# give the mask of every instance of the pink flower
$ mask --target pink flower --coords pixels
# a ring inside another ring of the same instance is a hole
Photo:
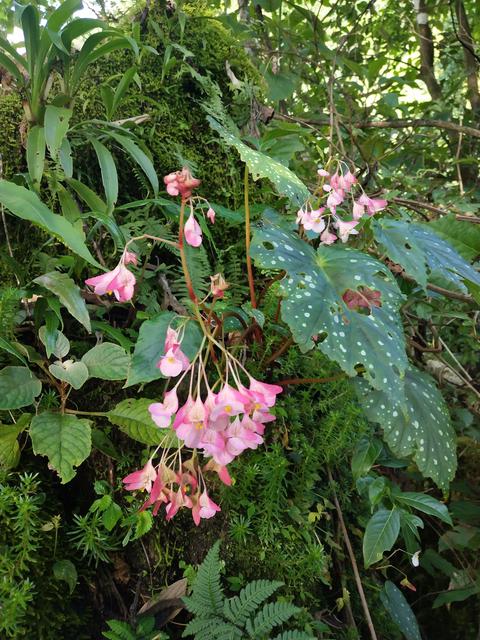
[[[329,245],[334,243],[337,239],[336,235],[330,232],[328,228],[320,235],[321,244]]]
[[[321,233],[325,228],[325,221],[322,216],[322,215],[325,210],[324,206],[316,210],[312,210],[309,215],[304,218],[303,223],[305,230],[311,230],[317,233]]]
[[[218,464],[211,458],[203,468],[203,472],[212,471],[216,472],[222,482],[228,486],[231,486],[232,481],[226,466]]]
[[[355,235],[359,233],[355,228],[359,221],[344,221],[337,219],[335,223],[335,227],[337,228],[339,237],[342,243],[346,243],[350,235]]]
[[[327,200],[327,205],[332,211],[336,211],[336,206],[340,205],[343,201],[344,197],[344,194],[342,190],[332,190],[329,194]]]
[[[296,224],[303,224],[305,220],[309,218],[310,214],[310,212],[305,210],[302,208],[300,208],[297,213]]]
[[[178,437],[183,440],[186,446],[190,448],[198,448],[206,429],[207,412],[199,397],[194,401],[190,395],[186,402],[176,415],[173,426]]]
[[[171,421],[173,414],[178,410],[178,401],[176,390],[175,388],[165,394],[163,403],[151,403],[148,408],[152,419],[159,428],[166,428],[170,426]]]
[[[205,489],[197,500],[194,499],[194,503],[192,509],[192,516],[196,525],[199,526],[201,518],[208,519],[214,516],[216,512],[221,511],[220,507],[210,499]]]
[[[213,276],[210,276],[211,282],[211,292],[214,297],[219,298],[223,298],[225,291],[229,288],[229,284],[225,280],[222,274],[218,273]]]
[[[125,265],[131,263],[137,266],[138,262],[138,259],[136,254],[127,250],[125,250],[123,254],[123,262]]]
[[[170,492],[170,501],[166,507],[166,519],[169,520],[173,518],[181,507],[185,506],[188,508],[192,508],[192,501],[183,488],[179,486],[179,489],[175,492]]]
[[[283,391],[282,387],[278,385],[261,382],[257,380],[250,376],[249,383],[249,390],[254,393],[256,397],[261,397],[267,406],[271,407],[275,404],[276,400],[276,396]]]
[[[353,205],[353,219],[355,220],[359,220],[365,213],[365,206],[364,206],[357,201],[355,201]]]
[[[132,473],[126,476],[123,480],[126,490],[130,490],[146,489],[149,493],[152,488],[152,482],[157,478],[157,474],[150,458],[143,468]]]
[[[184,364],[182,360],[178,355],[179,349],[169,349],[164,356],[162,356],[156,366],[159,368],[162,374],[167,377],[175,377],[179,375],[184,369]]]
[[[209,207],[209,208],[206,215],[207,215],[207,217],[212,224],[215,222],[215,214],[216,216],[214,209],[211,207]]]
[[[154,504],[153,515],[155,516],[163,503],[168,503],[168,498],[165,492],[165,485],[163,481],[160,473],[158,473],[153,483],[151,491],[149,496],[140,509],[141,512]]]
[[[245,411],[245,404],[248,404],[249,400],[239,392],[231,387],[227,383],[225,385],[216,397],[215,406],[212,410],[211,415],[211,419],[215,421],[219,417],[226,416],[230,417],[235,416]]]
[[[200,185],[200,181],[192,176],[188,168],[184,167],[181,171],[173,172],[164,177],[164,181],[168,194],[174,196],[181,195],[183,199],[189,198],[192,194],[193,189]]]
[[[329,177],[330,175],[328,171],[322,168],[321,168],[317,170],[317,174],[321,177]]]
[[[383,210],[388,204],[387,200],[373,198],[369,198],[366,194],[362,194],[358,199],[358,204],[366,207],[367,211],[370,216],[374,215],[378,211]]]
[[[184,227],[185,238],[188,244],[194,247],[200,246],[202,242],[202,232],[200,227],[193,214],[191,213]]]
[[[345,174],[338,176],[338,187],[348,192],[351,188],[357,181],[356,177],[348,170]]]
[[[135,283],[136,281],[134,274],[129,271],[124,265],[122,261],[113,270],[108,272],[85,280],[86,284],[94,287],[94,292],[98,295],[103,295],[106,293],[113,293],[118,301],[123,302],[129,301],[133,296]]]

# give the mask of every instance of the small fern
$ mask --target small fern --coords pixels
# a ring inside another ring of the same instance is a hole
[[[134,628],[127,622],[116,620],[110,620],[106,622],[110,630],[102,632],[103,637],[109,640],[168,640],[169,636],[163,632],[155,630],[155,618],[151,615],[140,619]]]
[[[188,610],[195,615],[184,630],[182,637],[194,636],[195,640],[234,640],[239,639],[268,640],[273,629],[283,624],[301,610],[289,602],[281,601],[265,604],[259,609],[262,604],[281,587],[283,583],[265,580],[256,580],[246,585],[237,596],[225,599],[220,580],[220,572],[221,564],[219,556],[220,543],[218,541],[209,551],[206,558],[200,567],[192,589],[191,595],[183,599]],[[277,636],[277,640],[312,640],[312,636],[299,631],[286,631]]]

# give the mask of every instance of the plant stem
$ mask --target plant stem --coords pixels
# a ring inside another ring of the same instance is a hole
[[[293,338],[290,337],[284,341],[277,349],[266,361],[264,365],[266,367],[272,363],[286,351],[294,342]]]
[[[365,595],[359,572],[358,567],[343,516],[339,501],[337,496],[333,479],[330,469],[328,469],[328,475],[330,486],[332,490],[333,497],[339,520],[340,525],[345,542],[352,567],[358,592],[360,597],[361,602],[370,634],[372,640],[378,640]]]
[[[190,299],[196,304],[197,302],[197,298],[194,291],[193,286],[189,272],[184,247],[184,226],[185,204],[185,199],[182,197],[180,213],[179,226],[179,231],[178,244],[175,245],[179,248],[181,259],[182,267]]]
[[[69,409],[65,409],[63,413],[75,415],[95,416],[99,417],[103,417],[107,416],[107,412],[96,412],[84,411]]]
[[[251,232],[250,225],[249,191],[249,175],[247,166],[245,163],[244,186],[245,219],[245,236],[246,260],[250,297],[252,308],[257,308],[252,265],[250,254],[250,236]]]

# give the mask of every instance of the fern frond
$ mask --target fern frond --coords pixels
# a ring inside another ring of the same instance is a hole
[[[213,635],[204,638],[203,640],[241,640],[244,636],[244,632],[240,629],[232,624],[227,622],[224,622],[216,628]],[[194,640],[199,640],[197,636]]]
[[[183,598],[187,608],[191,613],[203,617],[220,613],[223,607],[224,596],[220,580],[220,566],[219,551],[220,543],[218,540],[209,551],[204,561],[200,566],[193,587],[191,596]]]
[[[287,602],[277,602],[273,603],[267,603],[255,617],[253,621],[247,620],[246,629],[252,639],[258,640],[270,632],[274,627],[284,623],[301,610],[297,607]]]
[[[110,631],[105,632],[104,631],[102,635],[109,640],[135,640],[135,636],[132,632],[130,627],[127,623],[117,620],[110,620],[106,622],[110,628]]]
[[[204,247],[193,248],[186,244],[185,251],[188,269],[192,280],[192,285],[197,297],[202,298],[206,296],[210,289],[210,276],[212,272],[207,253]],[[173,293],[180,299],[189,297],[188,290],[184,280],[183,274],[179,268],[178,273],[178,278],[172,282],[171,288]]]
[[[200,634],[209,633],[213,633],[214,629],[224,622],[222,618],[211,616],[207,618],[198,617],[190,621],[187,625],[182,634],[182,637],[186,637],[194,635],[197,640],[198,640]]]
[[[302,631],[290,630],[291,631],[286,631],[276,636],[271,640],[315,640],[314,637]]]
[[[245,623],[250,615],[257,610],[258,606],[284,584],[278,581],[261,580],[257,580],[247,584],[240,592],[237,596],[225,601],[223,611],[226,618],[238,625],[244,626]]]

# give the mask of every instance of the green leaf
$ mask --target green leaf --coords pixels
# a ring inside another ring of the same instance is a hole
[[[100,167],[103,185],[107,201],[109,211],[112,211],[115,204],[118,198],[118,175],[113,157],[110,151],[102,144],[95,139],[91,139],[91,143],[94,148]]]
[[[91,331],[90,319],[85,301],[81,296],[80,289],[68,275],[57,271],[53,271],[38,277],[33,281],[47,289],[56,295],[72,316],[76,318],[90,333]]]
[[[374,387],[398,396],[402,386],[401,379],[408,364],[405,352],[403,330],[398,311],[402,298],[393,276],[383,264],[366,254],[343,246],[320,246],[316,251],[297,235],[280,227],[278,216],[268,211],[263,217],[263,227],[255,231],[252,241],[251,254],[258,266],[267,269],[286,271],[286,275],[280,282],[280,295],[284,298],[281,307],[283,320],[289,325],[292,335],[302,351],[306,351],[314,346],[313,336],[318,336],[318,348],[330,358],[336,361],[349,376],[356,376],[358,364],[365,366],[365,376]],[[369,316],[348,308],[342,298],[347,289],[356,290],[361,286],[380,291],[382,307],[372,308]]]
[[[49,365],[49,371],[56,378],[69,384],[75,389],[80,389],[87,380],[89,376],[89,371],[85,364],[81,361],[75,362],[72,360],[68,360],[63,362],[59,361]]]
[[[274,627],[282,624],[300,611],[300,609],[289,602],[280,601],[266,604],[256,615],[253,620],[247,620],[245,628],[252,638],[261,638],[271,631]]]
[[[168,327],[178,328],[179,322],[185,319],[171,312],[163,312],[146,321],[141,325],[138,338],[133,355],[125,387],[158,379],[164,377],[156,366],[160,358],[164,353],[164,346],[165,338]],[[181,349],[191,361],[196,354],[200,346],[202,337],[201,331],[196,322],[190,321],[186,325]]]
[[[106,414],[109,421],[113,424],[119,427],[121,431],[133,439],[148,445],[158,445],[164,441],[163,448],[177,447],[178,441],[173,430],[167,429],[159,429],[153,422],[147,407],[155,400],[144,398],[137,399],[129,398],[121,402],[113,409]]]
[[[102,521],[105,527],[108,531],[112,531],[118,521],[122,516],[122,511],[120,506],[116,503],[112,501],[108,507],[103,511],[102,517]]]
[[[395,501],[409,506],[412,508],[427,514],[438,518],[447,524],[453,525],[449,512],[445,504],[427,494],[412,492],[403,492],[398,495],[395,495]]]
[[[368,496],[371,507],[376,506],[382,497],[384,493],[387,483],[386,479],[383,475],[374,479],[370,484],[368,488]]]
[[[154,194],[157,195],[159,188],[158,178],[154,167],[150,159],[130,138],[111,132],[108,134],[118,142],[141,168],[147,177],[152,187]]]
[[[17,439],[19,434],[26,429],[31,418],[30,414],[24,413],[15,424],[7,425],[0,424],[0,466],[8,470],[9,469],[16,467],[20,459],[20,447]]]
[[[356,381],[358,396],[367,417],[370,421],[379,423],[383,428],[385,440],[396,456],[401,457],[412,456],[422,474],[427,477],[431,477],[438,486],[446,491],[457,470],[455,435],[444,399],[430,376],[411,366],[406,371],[404,383],[405,405],[400,397],[394,398],[380,391],[370,389],[367,383],[360,379]]]
[[[62,168],[65,174],[65,178],[72,178],[73,172],[73,166],[72,149],[69,141],[67,138],[63,138],[61,146],[59,150],[59,160]]]
[[[22,362],[27,367],[27,361],[19,350],[15,344],[8,340],[7,340],[0,336],[0,349],[1,349],[12,355]]]
[[[27,143],[26,154],[28,171],[33,184],[38,188],[44,171],[45,157],[45,141],[44,128],[40,126],[34,126],[29,131],[27,139]]]
[[[438,218],[428,223],[435,233],[452,245],[461,256],[469,261],[476,259],[480,254],[480,225],[466,221],[461,221],[456,219],[455,214],[451,213]]]
[[[480,275],[444,240],[430,231],[429,226],[384,218],[372,221],[375,238],[390,259],[404,267],[407,274],[414,278],[425,289],[428,280],[436,276],[440,276],[451,282],[462,291],[466,291],[464,280],[480,285]]]
[[[54,340],[52,348],[50,354],[47,348],[47,357],[48,356],[49,358],[52,352],[57,358],[63,358],[69,353],[70,349],[70,342],[62,332],[56,329],[55,328]],[[47,347],[48,341],[47,332],[47,328],[44,324],[44,326],[40,327],[38,335],[41,342]]]
[[[464,588],[452,589],[438,595],[432,605],[432,609],[436,609],[445,604],[449,604],[453,602],[460,602],[464,601],[472,596],[480,593],[480,584],[478,582]]]
[[[71,178],[67,180],[67,184],[73,189],[74,189],[78,196],[89,206],[92,211],[100,211],[104,212],[107,208],[107,204],[91,189],[78,180]]]
[[[363,541],[363,552],[365,567],[367,568],[381,559],[384,551],[390,551],[398,537],[400,530],[400,514],[398,510],[394,508],[391,510],[381,509],[374,513],[370,519],[365,530]]]
[[[377,438],[373,438],[363,437],[358,441],[353,454],[351,462],[351,466],[352,474],[355,480],[367,474],[382,451],[382,442]]]
[[[32,404],[41,391],[42,387],[40,380],[26,367],[14,366],[8,366],[0,370],[0,410],[11,410],[21,408]]]
[[[31,422],[30,433],[34,454],[47,456],[51,467],[56,470],[61,479],[62,484],[69,482],[76,474],[75,468],[79,465],[89,456],[91,448],[91,434],[90,421],[85,419],[78,419],[75,415],[44,412],[34,417]]]
[[[400,590],[390,581],[386,581],[380,594],[380,598],[385,608],[406,639],[409,640],[422,640],[417,621],[413,612],[408,602]]]
[[[121,380],[126,379],[130,362],[130,357],[121,346],[109,342],[105,342],[97,345],[84,354],[81,361],[88,367],[89,376],[99,378],[105,380]]]
[[[20,218],[33,222],[57,238],[73,251],[93,266],[103,268],[93,257],[84,243],[78,230],[62,216],[53,213],[41,201],[35,193],[15,184],[0,179],[0,202],[12,213]]]
[[[77,583],[78,579],[77,571],[75,566],[70,560],[66,559],[56,561],[53,566],[53,573],[56,580],[62,581],[66,582],[69,588],[70,594],[73,592]]]
[[[44,124],[45,128],[45,140],[51,156],[53,160],[57,160],[61,146],[69,128],[69,124],[73,111],[69,109],[52,105],[47,105],[45,112]]]
[[[260,152],[249,147],[237,137],[230,133],[211,116],[207,116],[207,120],[212,128],[219,133],[221,137],[227,145],[232,146],[238,151],[243,162],[247,164],[249,170],[254,180],[261,178],[266,178],[272,182],[279,193],[288,197],[295,206],[301,206],[309,197],[309,192],[307,188],[297,176],[292,171],[276,160]]]

